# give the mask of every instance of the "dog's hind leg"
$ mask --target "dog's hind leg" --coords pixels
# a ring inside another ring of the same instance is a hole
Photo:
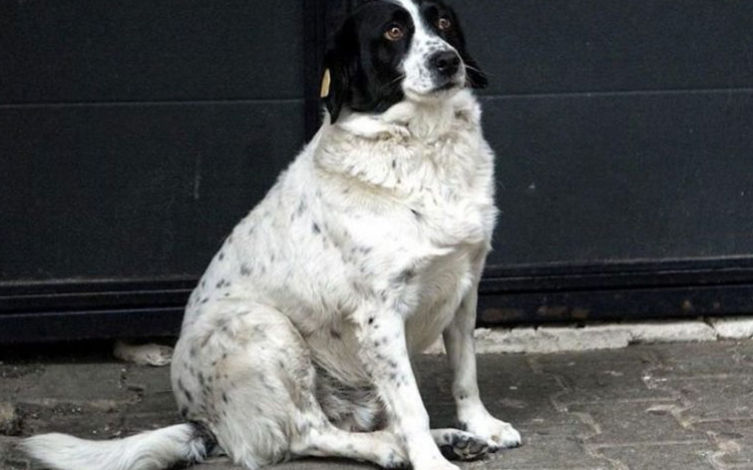
[[[302,435],[292,448],[293,452],[298,456],[331,457],[347,458],[363,462],[370,462],[388,469],[405,468],[409,466],[407,455],[394,434],[386,431],[379,431],[368,433],[357,433],[344,431],[326,423],[318,427],[311,429],[306,435]]]
[[[176,347],[176,359],[173,365],[173,379],[179,403],[187,419],[203,423],[212,431],[220,447],[236,464],[255,469],[297,457],[309,456],[350,458],[375,463],[387,468],[398,468],[408,462],[395,436],[385,432],[371,433],[352,433],[337,429],[328,419],[316,397],[316,371],[306,342],[286,316],[273,308],[236,302],[208,303],[196,324],[192,325]]]

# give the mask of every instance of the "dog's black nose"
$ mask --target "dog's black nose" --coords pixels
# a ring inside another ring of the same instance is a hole
[[[453,51],[443,51],[435,53],[429,60],[432,67],[442,75],[449,77],[453,77],[459,70],[461,62],[459,55]]]

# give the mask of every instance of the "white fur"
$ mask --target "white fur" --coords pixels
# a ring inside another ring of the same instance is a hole
[[[212,415],[227,413],[234,418],[209,422],[221,445],[235,461],[253,468],[297,455],[317,455],[307,443],[323,414],[336,414],[328,402],[314,411],[281,396],[291,395],[279,371],[290,370],[313,400],[312,363],[344,387],[367,390],[372,386],[386,407],[390,429],[406,442],[405,448],[392,448],[397,453],[404,451],[416,469],[454,468],[439,456],[411,370],[410,357],[421,352],[445,332],[451,352],[458,378],[456,385],[461,421],[493,447],[519,444],[519,436],[508,425],[489,416],[478,398],[472,350],[472,333],[478,281],[494,227],[493,154],[481,134],[479,105],[471,93],[464,89],[434,103],[403,102],[379,116],[345,113],[335,126],[326,124],[265,198],[235,229],[213,261],[190,301],[172,372],[179,404],[189,410],[189,419],[205,420],[208,406]],[[202,386],[212,375],[216,387],[236,396],[228,406],[216,396],[200,398]],[[353,413],[375,414],[367,401]],[[344,420],[333,424],[349,430],[354,422]],[[206,372],[201,379],[193,368]],[[283,361],[277,369],[267,364]]]
[[[463,441],[468,459],[495,448],[519,445],[521,436],[508,424],[489,415],[479,398],[473,340],[478,285],[498,213],[494,205],[494,154],[482,136],[480,106],[470,90],[459,90],[423,95],[420,69],[426,66],[426,43],[449,47],[424,26],[412,1],[399,0],[413,15],[418,29],[406,63],[406,100],[378,116],[344,112],[334,126],[327,121],[257,207],[237,225],[211,263],[189,301],[172,364],[172,380],[178,404],[186,419],[204,424],[235,463],[254,469],[298,456],[338,456],[373,462],[386,468],[409,464],[416,470],[457,470],[441,454],[438,446]],[[453,430],[431,431],[410,360],[443,335],[454,374],[453,393],[464,432]],[[163,463],[181,453],[137,440],[92,445],[61,437],[47,437],[26,443],[33,454],[54,462],[60,444],[77,456],[61,460],[81,463],[76,470],[99,468],[97,449],[115,449],[127,455],[160,455]],[[117,462],[117,470],[142,469]]]
[[[63,470],[152,470],[165,469],[180,461],[197,460],[205,454],[204,444],[193,437],[192,427],[188,425],[178,425],[114,441],[86,441],[70,436],[59,434],[41,435],[24,440],[21,447],[33,457],[52,468]]]

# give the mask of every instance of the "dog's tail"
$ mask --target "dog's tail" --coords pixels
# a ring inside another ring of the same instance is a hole
[[[191,423],[177,425],[116,440],[104,441],[89,441],[66,435],[58,434],[39,435],[22,441],[21,449],[50,468],[58,470],[163,470],[182,462],[196,463],[204,461],[217,444],[214,437],[203,425]]]

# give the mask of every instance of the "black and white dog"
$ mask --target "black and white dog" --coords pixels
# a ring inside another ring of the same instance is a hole
[[[417,470],[457,470],[445,457],[475,459],[489,451],[520,445],[520,436],[510,425],[491,416],[479,398],[473,340],[478,285],[495,223],[493,153],[482,134],[479,105],[471,89],[486,86],[487,80],[466,50],[463,34],[453,11],[439,0],[372,0],[361,5],[346,21],[327,57],[323,94],[328,111],[325,124],[263,200],[232,232],[191,296],[172,364],[172,384],[186,423],[116,441],[92,442],[61,435],[36,436],[23,442],[26,451],[53,468],[67,470],[158,470],[181,461],[201,461],[209,455],[225,454],[238,464],[254,469],[302,456],[343,457],[372,462],[386,468],[410,466]],[[433,343],[442,334],[454,375],[453,392],[460,429],[431,430],[410,360]]]

